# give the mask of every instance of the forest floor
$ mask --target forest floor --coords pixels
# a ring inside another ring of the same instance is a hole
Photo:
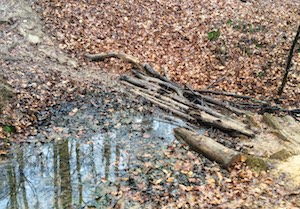
[[[237,0],[221,1],[200,1],[191,0],[183,2],[171,0],[157,1],[127,1],[110,3],[103,1],[39,1],[37,9],[41,11],[48,31],[59,41],[59,48],[69,51],[76,57],[81,57],[85,53],[98,53],[112,51],[127,53],[138,58],[143,62],[149,64],[172,80],[189,85],[197,89],[207,89],[229,91],[254,96],[258,99],[271,100],[275,98],[282,79],[288,53],[300,22],[300,2],[296,0],[285,2],[279,0],[273,1],[241,1]],[[286,106],[300,106],[300,74],[299,70],[300,60],[300,51],[298,45],[295,51],[293,63],[288,82],[280,101]],[[120,73],[128,71],[129,67],[121,63],[117,63],[113,62],[99,64],[100,68]],[[80,65],[87,64],[83,60]]]
[[[100,63],[91,63],[83,59],[83,53],[95,53],[111,51],[125,52],[153,65],[156,69],[172,79],[183,84],[189,84],[198,89],[210,87],[215,90],[225,90],[254,96],[260,99],[272,100],[278,88],[283,72],[286,57],[300,18],[298,1],[257,1],[244,3],[240,1],[187,1],[183,3],[179,1],[147,1],[114,3],[109,1],[89,1],[34,1],[30,4],[26,1],[17,1],[12,4],[10,0],[2,0],[0,4],[0,37],[0,72],[15,91],[17,100],[6,109],[1,119],[1,124],[9,124],[16,128],[17,134],[11,136],[3,125],[0,139],[10,138],[10,142],[5,140],[0,142],[1,149],[13,141],[26,141],[29,137],[39,135],[39,129],[49,118],[49,109],[67,101],[90,99],[90,95],[108,96],[106,103],[118,104],[127,92],[117,82],[118,75],[128,72],[131,66],[116,60]],[[144,159],[130,171],[130,178],[108,183],[110,190],[104,191],[110,207],[121,208],[135,207],[160,208],[200,208],[207,207],[230,208],[300,208],[299,191],[286,189],[284,176],[276,177],[267,172],[257,173],[239,164],[229,172],[212,163],[208,163],[181,143],[173,143],[154,156],[145,154],[139,157]],[[284,94],[280,99],[285,107],[299,108],[300,100],[299,74],[300,54],[297,50],[294,59],[294,64]],[[146,114],[153,112],[154,107],[147,107]],[[144,102],[131,97],[141,107]],[[72,109],[69,115],[76,114],[76,109]],[[6,149],[0,152],[5,155]],[[106,110],[112,114],[114,110]]]

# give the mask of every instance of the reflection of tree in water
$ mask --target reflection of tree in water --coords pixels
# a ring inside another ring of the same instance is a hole
[[[80,145],[78,141],[76,143],[76,168],[78,181],[78,185],[79,199],[79,204],[80,206],[83,202],[83,196],[82,192],[84,191],[82,191],[83,189],[81,175],[80,171],[81,169],[80,151]]]
[[[7,166],[6,169],[7,174],[8,178],[8,192],[9,200],[7,204],[7,208],[9,208],[13,209],[22,207],[23,208],[27,209],[29,208],[29,204],[28,202],[26,186],[28,186],[33,194],[36,198],[36,202],[35,207],[39,208],[39,203],[35,188],[34,187],[30,180],[25,176],[24,171],[25,163],[24,159],[23,150],[19,150],[16,155],[17,159],[17,163],[12,163]]]
[[[127,153],[125,148],[124,146],[122,150],[116,139],[121,138],[123,137],[114,134],[110,137],[106,136],[102,136],[108,139],[106,141],[104,144],[103,151],[103,159],[102,164],[105,165],[104,170],[105,168],[105,173],[104,177],[105,179],[113,181],[121,175],[119,173],[121,169],[122,171],[122,164],[129,164],[122,161],[128,161],[128,158],[121,157],[121,152]]]
[[[66,140],[59,144],[60,145],[54,144],[54,150],[58,149],[57,150],[57,159],[54,159],[55,162],[58,162],[53,165],[59,167],[55,169],[57,171],[58,177],[56,178],[57,182],[53,183],[58,187],[55,191],[55,197],[56,195],[58,200],[59,199],[61,204],[61,208],[71,208],[72,204],[72,187],[70,167],[70,163],[69,142]]]
[[[104,155],[105,159],[104,157],[105,163],[105,179],[108,179],[109,178],[110,170],[110,166],[111,150],[110,151],[111,147],[109,143],[105,143],[104,148]]]
[[[10,165],[7,170],[9,179],[9,191],[10,201],[8,205],[10,205],[10,208],[15,209],[19,208],[18,207],[17,192],[17,179],[14,166]]]
[[[22,196],[23,200],[24,208],[27,209],[29,208],[27,198],[26,192],[25,183],[26,178],[24,174],[24,165],[23,150],[21,150],[21,151],[17,153],[17,154],[19,161],[20,184]]]
[[[53,163],[54,177],[53,181],[54,185],[54,194],[55,192],[54,199],[54,208],[57,209],[58,207],[58,198],[59,200],[57,193],[58,195],[58,187],[59,189],[58,184],[59,184],[58,177],[58,170],[57,166],[58,162],[58,151],[57,144],[54,144],[53,149]]]
[[[87,198],[92,197],[102,179],[113,180],[119,176],[118,172],[124,168],[124,164],[128,164],[124,155],[129,150],[125,151],[117,145],[116,141],[102,135],[98,135],[91,141],[87,142],[75,140],[68,140],[52,143],[25,147],[17,152],[15,156],[17,163],[13,163],[9,164],[3,168],[6,175],[2,176],[4,182],[6,182],[0,190],[0,206],[2,206],[1,199],[6,199],[7,204],[7,208],[43,208],[45,205],[56,209],[63,208],[70,208],[74,205],[82,205]]]
[[[11,163],[6,166],[0,167],[4,174],[0,178],[0,208],[53,208],[57,209],[64,208],[80,207],[87,201],[92,200],[98,187],[105,180],[113,181],[117,178],[128,174],[126,170],[133,166],[136,161],[136,155],[147,150],[150,144],[152,149],[159,146],[154,146],[158,143],[162,143],[161,139],[153,141],[157,137],[161,138],[165,136],[164,130],[171,127],[165,127],[163,123],[150,121],[146,123],[143,118],[139,118],[139,122],[142,129],[137,131],[130,126],[123,126],[110,132],[96,134],[92,137],[84,139],[71,139],[50,143],[33,143],[28,145],[17,151],[14,157],[17,163]],[[144,138],[143,133],[149,133],[151,137]]]

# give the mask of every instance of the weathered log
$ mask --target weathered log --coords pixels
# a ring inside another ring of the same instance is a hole
[[[163,91],[167,92],[167,90],[163,89],[156,85],[147,81],[136,78],[135,78],[128,76],[123,76],[119,79],[122,80],[126,81],[132,84],[146,89],[159,91],[160,90],[165,90]]]
[[[254,137],[256,135],[255,134],[251,129],[247,128],[247,125],[241,122],[232,119],[227,117],[225,118],[219,118],[206,113],[203,111],[191,111],[190,115],[194,117],[196,119],[205,124],[210,126],[215,127],[222,130],[227,132],[232,133],[232,132],[242,134],[250,137]]]
[[[201,89],[203,90],[197,90],[196,92],[202,93],[206,93],[218,95],[222,95],[232,97],[240,98],[245,99],[251,100],[255,99],[249,96],[244,95],[240,95],[236,93],[228,92],[216,91],[205,89]]]
[[[181,89],[169,82],[164,81],[160,79],[147,76],[142,74],[137,71],[133,70],[133,72],[138,78],[148,81],[163,85],[164,86],[175,91],[179,96],[183,97],[183,93]]]
[[[144,98],[149,99],[154,97],[161,101],[161,102],[172,106],[176,109],[177,108],[179,108],[185,111],[189,110],[190,107],[187,105],[181,102],[179,102],[167,96],[165,96],[161,94],[156,91],[152,91],[148,89],[144,89],[140,87],[134,85],[127,82],[126,81],[125,85],[128,85],[133,88],[131,90],[135,89],[138,91],[143,93]]]
[[[201,103],[201,99],[208,102],[209,103],[214,104],[231,111],[232,112],[238,114],[236,115],[241,115],[245,114],[245,111],[242,110],[234,107],[226,103],[221,101],[222,100],[212,98],[212,97],[205,95],[203,95],[197,92],[191,92],[190,90],[188,91],[184,91],[184,94],[187,94],[187,97],[191,97],[196,101],[198,101],[198,103]]]
[[[201,135],[195,132],[189,130],[185,128],[177,128],[173,129],[176,139],[183,141],[189,145],[193,150],[201,154],[205,157],[220,164],[222,166],[227,169],[231,167],[234,164],[240,162],[244,162],[248,167],[257,171],[266,171],[269,167],[267,162],[261,158],[241,153],[227,147],[215,141],[211,138]]]
[[[230,149],[208,137],[199,135],[196,133],[184,128],[175,128],[173,130],[176,138],[185,142],[195,151],[201,154],[202,154],[209,159],[218,163],[224,167],[224,168],[228,168],[235,163],[240,162],[243,160],[246,160],[246,157],[242,154],[234,150]]]
[[[222,114],[218,112],[218,111],[211,108],[207,106],[196,104],[192,102],[190,102],[187,98],[178,96],[179,95],[169,95],[173,100],[177,101],[189,106],[190,107],[194,109],[197,109],[201,111],[205,111],[207,113],[212,115],[216,117],[224,117],[226,116]]]
[[[196,120],[189,115],[171,106],[169,105],[171,104],[163,103],[161,100],[157,99],[154,97],[141,92],[134,89],[129,90],[133,92],[135,92],[134,93],[143,97],[147,99],[154,104],[158,105],[159,107],[163,109],[171,112],[178,116],[183,118],[190,122],[192,122]]]

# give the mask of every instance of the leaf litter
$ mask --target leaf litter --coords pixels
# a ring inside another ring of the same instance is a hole
[[[44,20],[49,30],[60,42],[60,47],[81,58],[84,53],[98,53],[112,51],[123,52],[137,57],[144,62],[150,63],[154,68],[179,83],[192,85],[196,90],[211,87],[215,90],[229,91],[254,96],[260,99],[267,99],[271,100],[275,97],[283,75],[289,49],[300,21],[300,3],[296,0],[284,2],[278,0],[274,1],[249,1],[245,3],[237,0],[221,1],[178,1],[174,0],[154,1],[144,0],[146,1],[125,1],[119,2],[97,1],[38,1],[38,8],[42,9]],[[286,106],[300,106],[299,70],[300,52],[296,50],[293,62],[294,63],[285,92],[282,100]],[[112,61],[112,63],[100,63],[98,67],[105,68],[113,64],[119,73],[130,69],[121,63]]]

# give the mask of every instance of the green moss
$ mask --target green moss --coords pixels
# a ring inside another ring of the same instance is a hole
[[[234,25],[233,24],[233,20],[232,19],[228,19],[227,24],[230,26]]]
[[[220,36],[221,35],[220,30],[214,30],[209,32],[208,33],[208,39],[209,41],[213,41],[217,40]]]
[[[277,152],[276,152],[269,157],[272,159],[284,160],[286,159],[291,156],[292,156],[292,153],[284,149],[281,150]]]
[[[3,128],[4,131],[8,133],[12,133],[16,131],[14,126],[8,125],[4,125]]]
[[[256,171],[264,171],[268,170],[269,166],[268,165],[263,159],[251,156],[252,155],[247,155],[247,157],[246,164],[252,169]]]

